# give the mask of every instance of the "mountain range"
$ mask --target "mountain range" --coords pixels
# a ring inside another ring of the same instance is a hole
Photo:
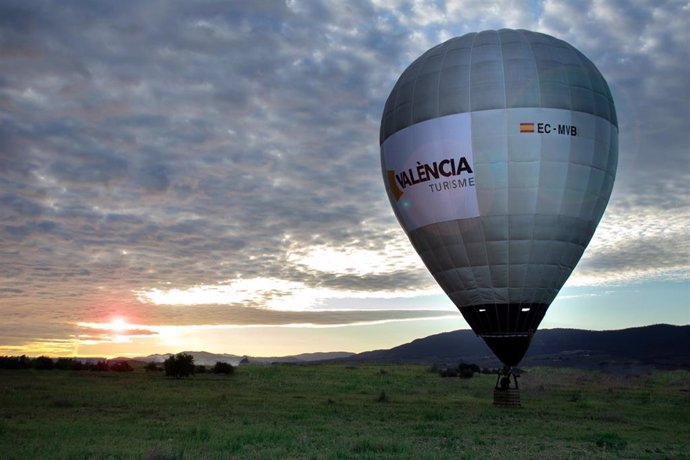
[[[207,366],[211,366],[220,361],[234,365],[239,365],[241,361],[264,363],[268,364],[273,363],[303,363],[325,361],[330,361],[349,357],[354,355],[354,353],[346,352],[318,352],[279,357],[254,357],[242,356],[231,354],[218,354],[202,351],[187,351],[183,352],[194,356],[195,364]],[[169,354],[153,354],[145,357],[133,358],[137,361],[152,362],[161,363],[171,355]],[[123,359],[130,359],[128,358],[116,358],[116,360]]]
[[[654,367],[671,368],[690,368],[690,325],[678,326],[661,324],[656,325],[609,331],[596,331],[572,329],[547,329],[536,332],[529,349],[522,361],[520,366],[545,366],[634,371],[638,369]],[[349,361],[370,362],[431,363],[449,365],[462,361],[477,364],[481,367],[497,367],[502,366],[483,340],[467,329],[434,335],[386,350],[379,350],[362,353],[345,358]]]
[[[608,331],[596,331],[573,329],[549,329],[537,331],[521,366],[545,366],[582,368],[629,372],[643,371],[652,368],[690,368],[690,325],[679,326],[660,324],[648,326]],[[216,354],[205,352],[186,352],[194,355],[196,364],[211,365],[218,361],[227,362],[237,366],[245,357],[249,362],[272,363],[277,362],[288,363],[338,362],[345,363],[410,363],[447,365],[456,365],[460,362],[467,362],[490,368],[501,367],[500,363],[482,339],[469,330],[458,330],[426,337],[386,350],[376,350],[356,354],[347,352],[313,353],[279,357],[246,357],[229,354]],[[161,362],[170,355],[149,355],[135,360]]]

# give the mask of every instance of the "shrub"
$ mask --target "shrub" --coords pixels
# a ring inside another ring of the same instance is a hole
[[[145,371],[148,372],[155,372],[162,371],[163,369],[158,363],[154,362],[148,362],[144,367]]]
[[[106,360],[101,360],[96,363],[92,363],[88,366],[88,370],[102,372],[108,371],[109,370],[109,366]]]
[[[55,364],[51,357],[44,356],[39,356],[33,360],[33,367],[38,370],[50,370],[54,368]]]
[[[111,364],[110,369],[111,370],[117,372],[131,372],[134,370],[131,366],[127,361],[122,360],[120,361],[116,361]]]
[[[219,362],[216,362],[212,369],[212,372],[218,374],[224,374],[229,375],[234,373],[234,368],[231,364],[223,362],[217,361]]]
[[[78,361],[72,358],[58,358],[55,364],[55,368],[62,370],[81,370],[81,362]]]
[[[195,368],[195,373],[199,374],[202,373],[206,373],[206,367],[203,365],[196,365]]]
[[[172,355],[164,361],[164,367],[166,376],[178,379],[192,375],[195,373],[194,359],[192,355],[184,353],[180,353],[176,355]]]
[[[480,368],[476,364],[472,364],[460,362],[458,366],[458,370],[460,378],[473,378],[474,373],[480,373]]]
[[[472,378],[474,374],[473,370],[469,368],[462,367],[460,368],[459,369],[459,377],[467,379],[468,378]]]
[[[458,370],[453,368],[447,368],[440,371],[439,372],[440,376],[443,377],[458,377]]]

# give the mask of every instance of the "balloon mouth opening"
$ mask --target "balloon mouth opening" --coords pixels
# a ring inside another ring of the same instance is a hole
[[[511,367],[517,366],[524,356],[531,342],[532,336],[506,336],[502,337],[494,336],[481,336],[487,344],[504,365]]]
[[[458,309],[475,332],[484,339],[487,344],[502,363],[507,366],[516,366],[521,361],[529,347],[533,335],[544,316],[549,304],[539,303],[508,303],[504,304],[488,304],[462,307]]]

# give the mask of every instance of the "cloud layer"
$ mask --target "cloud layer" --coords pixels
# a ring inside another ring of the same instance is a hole
[[[488,28],[512,27],[539,30],[569,41],[592,59],[608,80],[617,102],[621,133],[619,174],[611,205],[572,283],[622,283],[651,278],[687,279],[689,271],[688,129],[690,9],[681,2],[538,2],[528,8],[510,1],[443,3],[421,1],[301,2],[33,2],[5,1],[0,6],[0,294],[4,319],[13,327],[0,335],[15,343],[43,336],[58,340],[80,321],[97,321],[123,310],[134,318],[173,323],[230,323],[238,309],[302,310],[324,308],[337,296],[368,299],[434,292],[435,283],[414,256],[389,207],[379,171],[378,128],[383,103],[400,72],[425,49],[452,36]],[[196,289],[217,294],[192,314],[154,301],[150,293],[188,292]],[[328,316],[313,314],[309,321],[330,323]],[[237,297],[238,280],[252,283]],[[357,318],[367,321],[372,313],[359,313]]]

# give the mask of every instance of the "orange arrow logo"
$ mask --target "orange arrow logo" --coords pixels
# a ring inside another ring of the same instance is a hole
[[[398,201],[403,194],[404,192],[400,190],[396,181],[395,173],[396,172],[392,170],[388,170],[387,173],[388,182],[396,201]]]

